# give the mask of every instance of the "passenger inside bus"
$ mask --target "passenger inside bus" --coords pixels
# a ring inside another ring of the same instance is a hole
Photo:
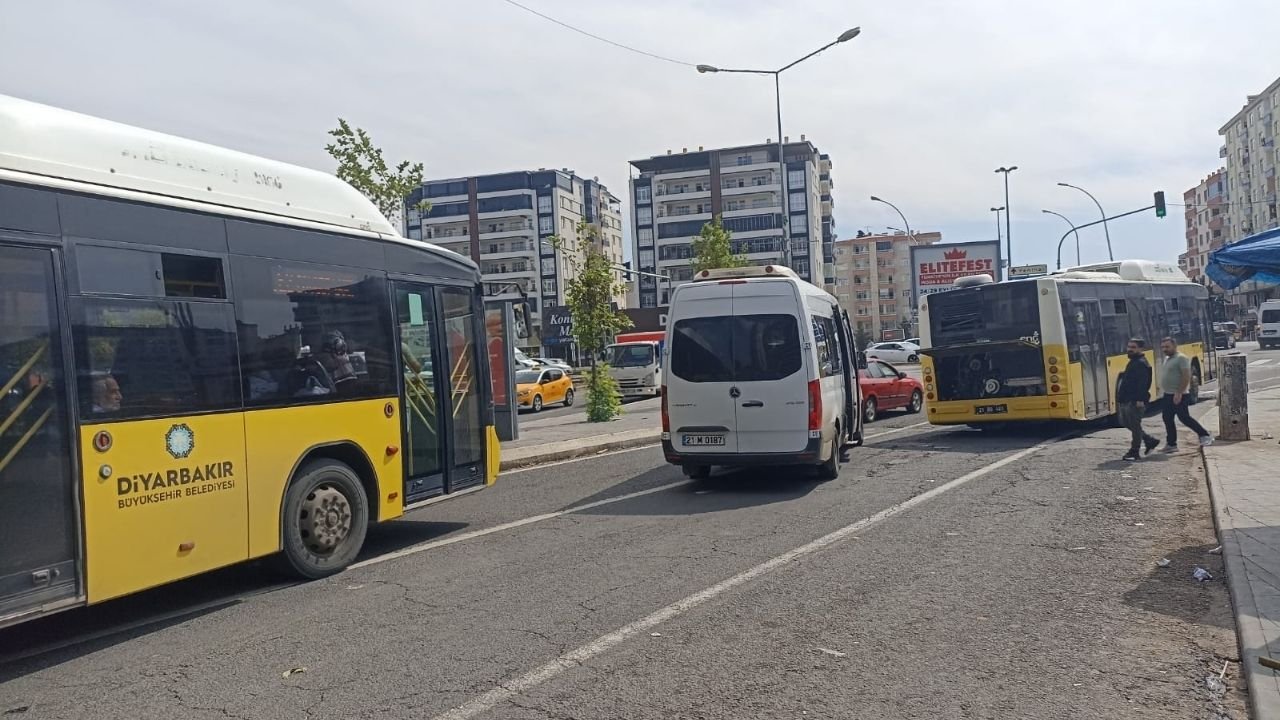
[[[109,373],[93,378],[92,384],[93,412],[99,414],[118,412],[121,408],[123,397],[118,381]]]

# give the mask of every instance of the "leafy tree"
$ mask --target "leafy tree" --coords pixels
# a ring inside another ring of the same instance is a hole
[[[599,228],[583,221],[578,224],[576,246],[556,236],[550,239],[557,252],[563,252],[574,273],[565,286],[566,304],[572,316],[572,333],[579,349],[594,360],[616,335],[632,325],[630,320],[613,307],[613,297],[626,289],[616,283],[615,268],[598,246]],[[608,363],[594,361],[588,371],[586,415],[589,422],[606,422],[622,413],[619,388],[609,371]]]
[[[693,258],[690,266],[695,274],[705,270],[714,269],[743,267],[749,264],[746,257],[732,253],[731,232],[723,227],[721,216],[716,215],[711,222],[704,224],[698,237],[692,241]]]
[[[864,350],[875,341],[871,332],[861,327],[856,327],[853,332],[855,344],[860,352]]]
[[[413,164],[404,160],[393,169],[384,161],[382,150],[374,145],[366,131],[350,125],[345,119],[339,118],[337,128],[328,132],[335,140],[324,148],[338,163],[336,175],[367,197],[389,221],[398,226],[402,224],[405,198],[424,181],[424,167],[422,163]],[[422,202],[417,205],[418,209],[429,210],[429,203]]]

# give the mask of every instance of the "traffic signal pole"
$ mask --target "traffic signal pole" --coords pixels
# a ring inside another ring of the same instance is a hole
[[[1157,205],[1153,205],[1112,216],[1088,223],[1077,226],[1063,234],[1057,246],[1057,269],[1061,270],[1061,258],[1063,242],[1075,231],[1089,227],[1102,224],[1105,222],[1148,211],[1157,208]]]

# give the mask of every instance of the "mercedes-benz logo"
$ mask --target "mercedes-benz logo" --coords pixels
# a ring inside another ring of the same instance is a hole
[[[732,386],[729,390],[729,395],[730,393],[731,398],[739,398],[741,393],[739,388],[736,386]]]

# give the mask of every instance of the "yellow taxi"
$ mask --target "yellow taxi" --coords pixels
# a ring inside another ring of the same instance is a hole
[[[520,408],[530,408],[534,412],[540,412],[545,405],[559,402],[568,407],[574,403],[574,389],[572,379],[561,369],[552,367],[516,371],[515,379],[517,399]]]

